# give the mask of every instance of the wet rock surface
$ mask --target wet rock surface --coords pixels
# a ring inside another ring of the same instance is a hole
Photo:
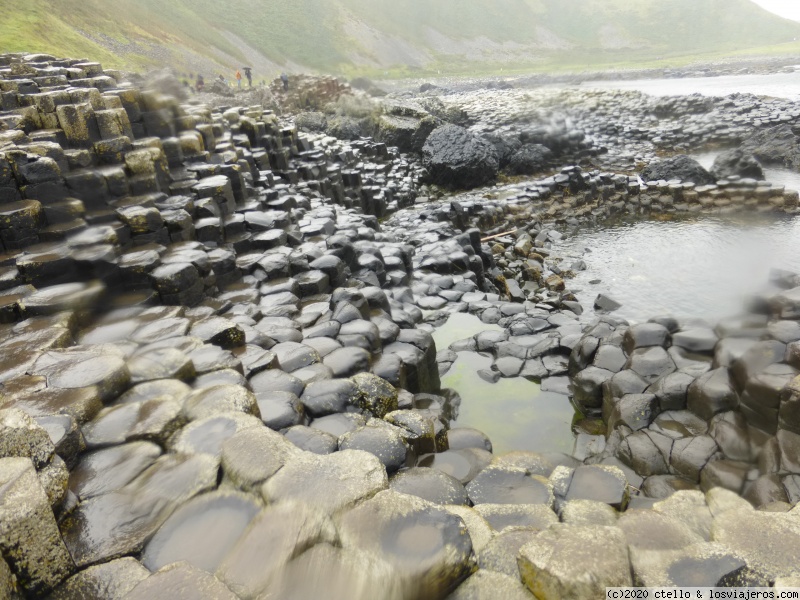
[[[605,297],[583,307],[570,289],[572,274],[587,265],[560,261],[556,244],[575,228],[611,219],[749,213],[797,214],[797,193],[757,179],[753,161],[794,160],[797,140],[791,126],[800,116],[792,102],[751,97],[655,99],[633,92],[552,89],[452,91],[438,89],[388,99],[376,139],[364,137],[358,120],[315,112],[292,120],[259,106],[205,105],[139,89],[96,63],[17,54],[0,56],[0,365],[0,586],[9,578],[29,597],[215,597],[468,598],[597,596],[605,585],[726,585],[793,581],[799,561],[796,507],[800,497],[799,277],[790,273],[773,273],[771,289],[742,316],[713,324],[662,318],[634,325],[608,315],[618,304]],[[576,407],[574,455],[522,451],[494,457],[489,436],[458,423],[463,390],[443,389],[442,380],[463,353],[481,353],[488,363],[478,374],[484,382],[527,380]],[[654,157],[709,146],[743,146],[707,174],[681,158],[663,172]],[[464,313],[488,326],[441,348],[432,337],[451,315]],[[333,79],[306,79],[288,99],[302,108],[304,98],[334,99],[348,90]],[[463,189],[491,183],[500,171],[532,178],[451,195],[434,183]]]

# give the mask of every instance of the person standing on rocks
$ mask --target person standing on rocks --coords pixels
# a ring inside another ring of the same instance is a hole
[[[288,76],[285,72],[281,74],[280,78],[283,83],[284,91],[288,91],[289,87],[289,80]]]
[[[198,73],[195,86],[196,87],[196,91],[199,92],[203,90],[204,86],[204,79],[202,75]]]
[[[238,68],[235,73],[235,80],[236,78],[238,88],[241,89],[241,86],[242,76],[241,72]]]
[[[251,89],[252,87],[252,69],[249,67],[243,67],[244,72],[246,77],[248,81],[248,85]]]

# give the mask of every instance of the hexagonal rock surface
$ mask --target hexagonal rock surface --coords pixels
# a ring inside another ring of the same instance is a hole
[[[618,526],[624,533],[632,552],[651,550],[677,550],[693,544],[705,542],[703,537],[682,521],[653,511],[629,511],[619,517]]]
[[[384,465],[389,473],[395,472],[406,463],[408,448],[401,435],[401,430],[382,421],[375,423],[370,422],[365,426],[343,434],[339,440],[339,450],[345,450],[349,449],[366,451],[376,456]]]
[[[800,520],[796,515],[755,511],[744,509],[734,509],[715,516],[711,530],[711,539],[724,545],[732,551],[743,558],[747,565],[744,575],[749,585],[766,585],[778,578],[796,575],[800,559]]]
[[[451,504],[466,505],[468,500],[466,491],[461,483],[451,476],[438,470],[422,467],[414,467],[398,473],[389,481],[390,489],[397,492],[419,497],[433,503],[447,505]]]
[[[529,475],[525,469],[498,465],[490,465],[475,477],[467,486],[469,497],[473,504],[489,503],[494,504],[544,504],[552,508],[554,500],[552,487],[546,479],[537,475]]]
[[[206,455],[185,455],[169,454],[162,457],[130,483],[120,490],[92,498],[78,506],[61,524],[64,541],[78,566],[86,566],[140,551],[145,542],[177,507],[197,494],[212,488],[217,484],[218,460]]]
[[[50,595],[50,600],[82,600],[92,598],[115,600],[121,599],[139,583],[150,576],[150,572],[135,559],[131,557],[124,557],[83,570],[69,578]]]
[[[261,494],[268,503],[290,500],[302,501],[327,514],[332,514],[349,507],[388,487],[388,481],[385,468],[378,458],[371,454],[358,450],[344,450],[330,455],[319,455],[308,453],[291,460],[262,486]]]
[[[494,530],[499,532],[511,527],[520,527],[543,530],[553,524],[558,522],[558,517],[548,506],[541,504],[531,504],[527,505],[521,504],[480,504],[475,506],[476,512],[484,518]]]
[[[402,583],[405,597],[441,597],[454,588],[473,571],[475,566],[470,538],[463,521],[458,517],[422,499],[388,490],[380,493],[341,516],[338,521],[342,547],[359,549],[375,555],[394,567],[398,578]]]
[[[522,582],[541,600],[597,598],[605,593],[605,587],[632,586],[627,543],[621,530],[613,527],[588,527],[560,524],[538,534],[534,540],[521,548],[518,560]]]
[[[378,556],[357,549],[336,547],[327,543],[319,543],[295,558],[282,569],[270,586],[271,597],[289,600],[324,599],[330,600],[403,600],[403,583],[397,576],[393,567]]]
[[[74,564],[60,534],[47,497],[40,483],[30,458],[0,458],[0,549],[23,590],[34,595],[49,591],[74,571]]]
[[[502,598],[504,600],[532,600],[533,596],[517,579],[504,574],[491,571],[481,570],[472,575],[465,581],[446,600],[494,600]]]
[[[223,384],[203,388],[196,390],[185,399],[183,409],[184,416],[191,421],[232,412],[239,412],[254,415],[260,417],[256,397],[252,392],[240,385]]]
[[[629,491],[626,477],[622,470],[617,467],[602,465],[593,465],[576,468],[570,481],[565,500],[592,500],[602,502],[620,510],[624,510],[629,500]]]
[[[275,585],[280,579],[280,573],[291,559],[318,543],[335,541],[335,528],[330,519],[301,503],[287,502],[266,507],[251,522],[232,549],[226,555],[216,573],[219,578],[241,598],[255,598]]]
[[[238,432],[222,444],[221,464],[225,477],[231,484],[245,491],[255,490],[261,484],[281,469],[287,461],[300,455],[301,451],[282,435],[265,427],[252,427]]]
[[[175,511],[147,544],[142,554],[142,562],[150,571],[155,571],[175,562],[185,561],[198,568],[211,573],[215,572],[222,560],[231,549],[253,518],[260,512],[262,505],[256,498],[239,493],[216,491],[196,497]]]
[[[632,553],[631,558],[636,585],[652,587],[722,587],[747,585],[742,576],[746,566],[745,561],[722,544],[714,543],[698,543],[680,550]]]
[[[169,598],[173,600],[194,600],[202,598],[212,598],[216,600],[237,600],[237,596],[232,593],[222,582],[212,575],[185,562],[179,562],[168,565],[141,582],[130,592],[125,596],[124,600],[151,600],[155,598]]]
[[[91,348],[77,346],[61,350],[51,350],[43,354],[28,372],[33,375],[40,375],[46,378],[48,387],[67,389],[82,388],[92,386],[96,387],[102,400],[107,401],[116,397],[126,388],[130,380],[130,374],[124,359],[120,355],[119,350],[113,346],[95,346]]]

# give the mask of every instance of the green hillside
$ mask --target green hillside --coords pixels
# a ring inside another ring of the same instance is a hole
[[[91,58],[112,66],[139,70],[164,63],[184,71],[225,71],[249,63],[264,77],[271,77],[281,70],[308,70],[349,74],[441,70],[449,72],[485,71],[496,68],[528,68],[599,67],[615,64],[709,56],[769,47],[797,49],[800,25],[773,15],[745,0],[386,0],[67,0],[1,0],[0,47],[5,51],[32,51]]]

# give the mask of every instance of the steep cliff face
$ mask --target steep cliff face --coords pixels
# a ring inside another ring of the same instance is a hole
[[[169,1],[143,0],[133,3],[123,0],[29,0],[4,7],[4,18],[0,24],[0,42],[5,50],[43,51],[66,55],[84,55],[129,68],[168,63],[183,70],[221,70],[248,62],[268,77],[285,68],[336,71],[378,70],[403,68],[459,70],[473,66],[600,65],[692,54],[717,53],[784,44],[800,39],[800,25],[770,14],[748,0],[520,0],[293,0],[173,0]]]

